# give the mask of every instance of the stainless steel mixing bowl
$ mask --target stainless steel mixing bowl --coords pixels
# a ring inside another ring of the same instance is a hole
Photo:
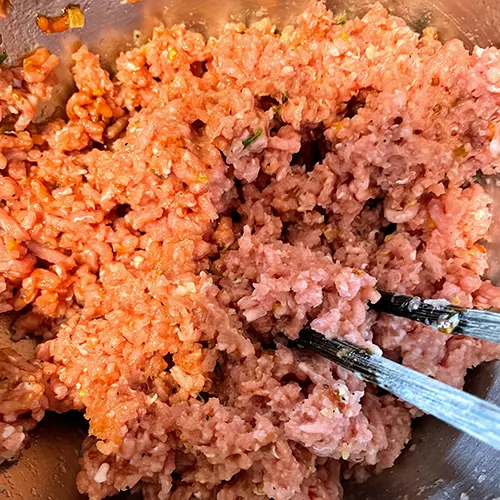
[[[63,0],[13,0],[13,9],[10,18],[0,21],[2,44],[12,61],[37,45],[44,45],[66,61],[74,43],[79,40],[101,55],[106,67],[112,71],[115,56],[134,43],[133,31],[141,29],[146,36],[153,26],[162,20],[168,25],[181,22],[208,35],[216,35],[229,20],[249,22],[266,12],[280,27],[304,8],[305,0],[144,0],[140,3],[122,5],[119,0],[83,0],[79,3],[86,16],[85,29],[58,35],[43,35],[34,24],[37,14],[58,14],[70,2]],[[416,422],[412,444],[403,454],[394,467],[360,485],[346,484],[346,500],[500,500],[500,454],[472,439],[431,418],[425,417]],[[34,433],[32,444],[17,464],[0,468],[0,499],[47,500],[72,500],[83,498],[76,490],[75,477],[78,470],[78,448],[85,434],[85,423],[80,415],[70,414],[65,416],[48,415]],[[438,27],[443,41],[459,36],[470,49],[473,45],[498,45],[500,41],[500,2],[496,0],[387,0],[384,4],[394,13],[403,17],[417,30],[427,23]],[[468,378],[466,390],[500,404],[500,364],[489,364],[477,368]],[[328,3],[333,10],[347,10],[351,15],[362,14],[370,2],[341,0]],[[9,342],[6,326],[0,324],[0,345]],[[59,103],[70,90],[70,85],[60,86]],[[60,74],[63,81],[70,82],[67,70],[62,64]],[[500,230],[496,231],[493,250],[500,248]],[[44,111],[42,118],[53,111],[52,105]],[[23,341],[22,349],[30,349],[29,341]],[[493,255],[492,262],[497,263],[497,255]]]

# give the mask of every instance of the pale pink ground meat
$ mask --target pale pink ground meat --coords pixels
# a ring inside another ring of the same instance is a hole
[[[500,52],[494,48],[467,51],[457,39],[442,45],[432,28],[419,35],[376,4],[365,17],[339,24],[322,3],[311,3],[298,20],[278,33],[267,18],[251,26],[229,24],[218,38],[208,39],[181,26],[157,29],[148,44],[120,55],[114,78],[100,67],[99,58],[83,47],[73,55],[77,91],[67,102],[67,117],[38,126],[32,123],[39,102],[49,99],[57,58],[40,48],[20,68],[0,69],[0,111],[3,127],[0,137],[0,312],[15,312],[14,338],[35,334],[40,341],[35,359],[26,361],[11,350],[0,350],[0,461],[17,459],[31,428],[46,411],[82,410],[90,425],[77,484],[80,491],[95,500],[129,489],[141,491],[146,499],[272,499],[276,500],[341,499],[341,478],[360,478],[392,466],[411,436],[411,420],[420,413],[324,359],[286,346],[307,323],[329,338],[341,336],[459,388],[469,367],[500,357],[498,345],[440,333],[422,325],[368,311],[381,289],[444,299],[465,307],[500,307],[500,289],[481,278],[488,266],[483,242],[488,239],[491,200],[474,178],[475,173],[492,174],[500,167]]]

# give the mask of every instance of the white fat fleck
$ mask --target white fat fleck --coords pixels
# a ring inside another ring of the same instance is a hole
[[[374,45],[370,43],[367,47],[365,53],[367,59],[372,60],[375,56],[377,51],[375,46]]]
[[[342,385],[339,385],[337,389],[337,391],[338,395],[342,397],[348,394],[349,392],[349,391],[346,386]]]
[[[445,299],[426,299],[425,298],[424,303],[432,306],[433,307],[437,309],[441,309],[445,307],[450,305],[450,302]]]
[[[419,203],[414,203],[401,210],[392,209],[388,207],[384,207],[384,215],[387,220],[394,223],[398,224],[408,222],[414,218],[417,214],[419,209]]]
[[[284,68],[283,66],[282,72],[281,70],[282,75],[286,76],[294,74],[295,70],[293,66],[285,66]]]
[[[500,70],[496,67],[492,67],[488,69],[487,73],[487,77],[490,82],[494,84],[498,83],[500,80]]]
[[[158,399],[158,395],[156,392],[150,399],[149,403],[152,404]]]
[[[404,93],[400,90],[395,90],[393,96],[394,96],[393,103],[399,109],[403,108],[406,104],[407,99]]]
[[[52,193],[55,199],[56,198],[61,198],[61,197],[69,195],[73,193],[73,191],[71,187],[64,187],[66,188],[61,188],[53,191]]]
[[[500,93],[500,87],[496,85],[489,85],[488,87],[487,85],[487,90],[491,92],[492,93],[496,94]]]
[[[196,287],[194,283],[195,282],[189,282],[183,285],[178,285],[176,291],[178,294],[183,296],[188,294],[191,293],[195,293],[196,291]]]
[[[132,266],[136,269],[138,269],[143,262],[144,261],[144,257],[137,255],[132,260]]]
[[[2,438],[5,439],[9,438],[15,431],[15,427],[11,426],[6,426],[2,434]]]
[[[335,411],[334,408],[330,407],[325,407],[327,408],[323,408],[319,413],[323,416],[329,419],[333,419],[335,415]]]
[[[161,169],[161,173],[164,177],[168,177],[168,176],[171,172],[173,163],[172,160],[168,160],[165,164],[164,162]]]
[[[137,65],[136,64],[132,62],[128,62],[125,66],[128,71],[134,71],[138,69],[139,69]],[[135,33],[134,36],[135,38]]]
[[[490,142],[490,151],[491,155],[495,158],[499,156],[500,154],[500,138],[496,137]]]
[[[363,348],[367,350],[372,354],[380,356],[382,356],[383,352],[381,348],[374,344],[372,345],[363,346]],[[363,378],[360,374],[359,377],[359,378]]]
[[[107,478],[108,473],[110,469],[110,465],[107,463],[103,463],[99,468],[94,476],[94,481],[97,483],[101,484],[105,482]]]
[[[66,272],[65,271],[60,265],[56,264],[53,268],[58,276],[62,278],[64,277]]]
[[[401,185],[403,185],[409,182],[410,179],[407,177],[408,178],[401,179],[396,181],[395,183]]]

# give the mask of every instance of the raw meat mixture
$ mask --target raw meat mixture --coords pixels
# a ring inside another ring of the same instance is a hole
[[[380,289],[448,300],[457,306],[500,307],[500,289],[481,278],[488,266],[484,245],[490,224],[490,198],[475,180],[476,173],[491,174],[500,166],[500,51],[495,48],[467,50],[458,39],[442,44],[433,28],[420,35],[376,4],[363,19],[346,20],[328,11],[322,3],[311,3],[295,24],[277,32],[268,18],[249,26],[229,24],[219,38],[208,39],[181,26],[156,29],[151,41],[120,56],[114,78],[99,66],[99,58],[82,46],[73,56],[76,91],[67,103],[66,118],[32,124],[38,102],[49,100],[58,59],[41,47],[17,68],[2,67],[0,81],[0,199],[0,311],[15,313],[12,328],[15,339],[34,334],[40,340],[35,359],[27,361],[10,349],[0,350],[0,461],[17,459],[31,429],[47,409],[62,412],[72,409],[83,411],[90,424],[77,488],[95,500],[129,489],[141,490],[146,499],[340,499],[340,477],[360,479],[391,466],[409,440],[411,420],[420,412],[366,384],[327,360],[286,346],[307,323],[327,337],[341,336],[449,384],[461,387],[468,368],[500,356],[500,348],[478,340],[440,333],[423,325],[367,311]]]

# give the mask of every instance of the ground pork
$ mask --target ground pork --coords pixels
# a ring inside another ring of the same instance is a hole
[[[341,499],[341,478],[359,478],[392,466],[411,436],[411,419],[419,413],[390,395],[383,395],[328,360],[288,347],[306,323],[329,338],[340,336],[459,388],[469,367],[500,357],[499,346],[460,336],[450,336],[413,322],[369,311],[369,303],[378,300],[378,289],[446,299],[461,307],[500,307],[500,289],[482,278],[488,266],[485,244],[491,220],[490,199],[474,176],[496,172],[500,164],[500,51],[494,48],[467,51],[458,39],[442,44],[432,28],[419,35],[377,3],[363,18],[342,22],[321,3],[313,1],[295,23],[278,32],[268,18],[249,26],[229,23],[218,38],[208,39],[182,26],[158,27],[149,42],[119,56],[113,77],[100,66],[99,58],[82,46],[73,56],[76,91],[68,100],[65,117],[33,125],[37,104],[50,98],[57,57],[40,48],[19,67],[0,69],[0,312],[14,313],[13,338],[35,335],[40,342],[34,360],[25,360],[11,350],[0,350],[0,461],[17,459],[30,429],[46,411],[83,411],[90,424],[78,478],[78,490],[95,500],[133,488],[149,499]]]

